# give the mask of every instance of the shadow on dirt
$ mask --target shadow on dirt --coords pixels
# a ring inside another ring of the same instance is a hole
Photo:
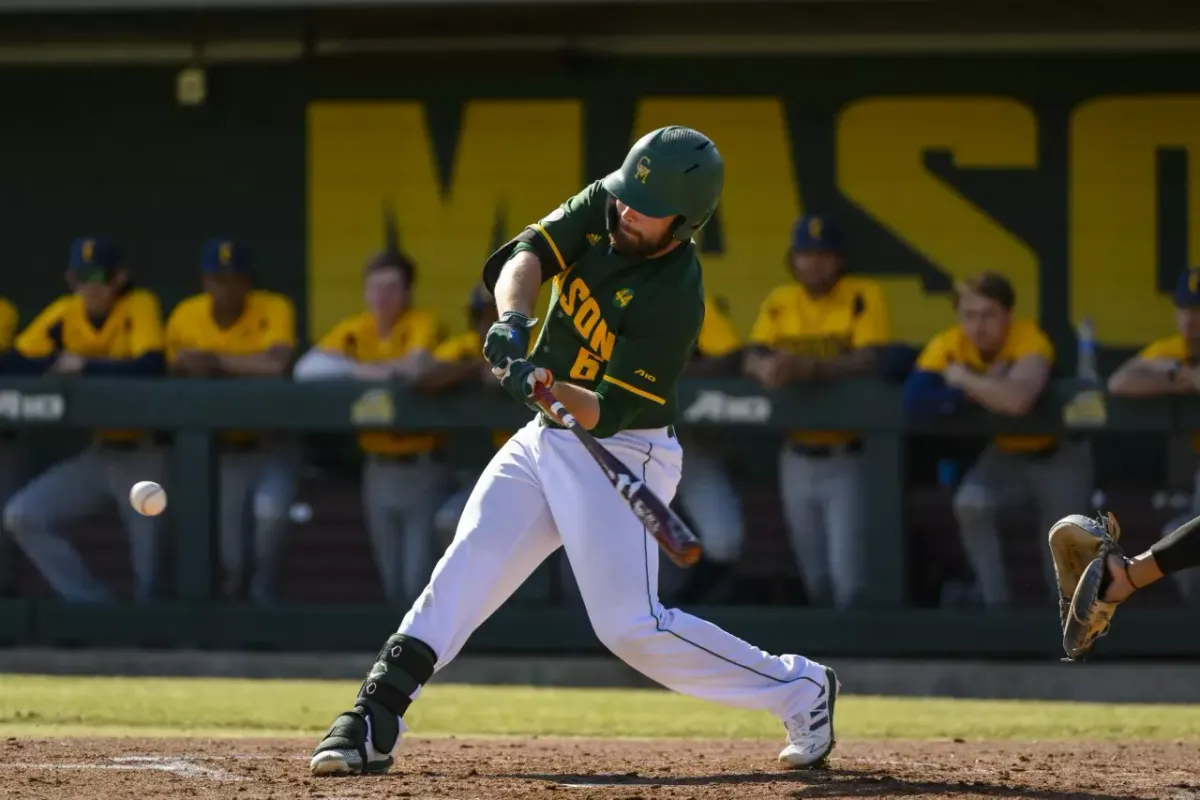
[[[514,774],[489,776],[501,779],[538,780],[571,787],[670,787],[740,785],[770,785],[785,792],[782,796],[806,800],[810,798],[863,798],[909,796],[942,797],[989,797],[1028,800],[1142,800],[1136,795],[1090,792],[1065,792],[1048,788],[1023,787],[1018,784],[983,781],[961,781],[915,780],[893,776],[877,770],[830,769],[825,769],[675,777],[646,775],[636,773],[579,775],[575,774]]]

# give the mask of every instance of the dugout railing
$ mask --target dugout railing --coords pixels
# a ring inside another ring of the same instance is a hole
[[[46,644],[177,646],[242,649],[370,649],[399,622],[395,610],[375,607],[242,606],[216,601],[212,595],[215,479],[214,434],[221,429],[346,433],[363,428],[421,429],[516,428],[531,417],[528,408],[468,392],[434,398],[411,394],[402,385],[347,383],[297,384],[283,380],[222,381],[62,379],[0,380],[0,429],[146,429],[171,433],[168,534],[175,545],[165,581],[173,586],[175,599],[147,605],[72,606],[40,598],[0,601],[0,641]],[[774,429],[851,429],[863,431],[869,545],[866,554],[871,590],[866,609],[850,612],[797,608],[716,607],[703,610],[712,620],[770,649],[868,656],[1052,656],[1059,651],[1056,608],[999,611],[905,609],[905,477],[907,440],[914,435],[979,436],[997,432],[1144,433],[1162,435],[1200,430],[1200,401],[1185,398],[1132,401],[1081,393],[1086,387],[1073,380],[1056,380],[1030,417],[1007,420],[979,411],[930,427],[913,426],[903,418],[900,386],[864,380],[767,392],[743,380],[684,381],[680,389],[681,424],[767,431]],[[504,608],[472,639],[471,650],[497,652],[586,652],[600,650],[581,608]],[[1177,633],[1200,622],[1200,613],[1182,609],[1137,608],[1133,603],[1103,649],[1111,655],[1168,657],[1200,654],[1200,645]]]

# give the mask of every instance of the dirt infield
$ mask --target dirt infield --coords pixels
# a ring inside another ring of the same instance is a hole
[[[308,741],[79,739],[11,740],[0,742],[0,798],[137,798],[236,798],[240,800],[373,800],[377,798],[450,798],[500,800],[506,798],[648,800],[738,800],[758,798],[1068,798],[1200,800],[1200,745],[1194,743],[1112,744],[917,742],[847,742],[840,745],[826,770],[782,772],[774,760],[779,743],[758,742],[507,739],[438,739],[409,741],[397,769],[385,777],[316,780],[307,774]]]

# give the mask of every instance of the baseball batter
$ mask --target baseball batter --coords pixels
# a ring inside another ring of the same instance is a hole
[[[667,688],[735,707],[770,711],[783,721],[788,739],[779,759],[791,767],[811,767],[824,761],[834,746],[833,712],[839,686],[832,669],[796,655],[773,656],[696,617],[662,606],[657,596],[658,547],[577,439],[540,413],[497,452],[472,492],[452,542],[435,569],[431,581],[377,657],[350,710],[338,716],[313,753],[310,768],[316,776],[386,772],[405,727],[403,717],[425,683],[456,656],[472,632],[511,595],[549,554],[564,547],[597,637],[624,661]],[[676,413],[675,382],[688,361],[703,320],[704,290],[693,236],[713,214],[723,185],[724,164],[712,141],[695,130],[673,126],[651,132],[637,141],[618,170],[589,186],[496,252],[484,266],[484,283],[494,295],[500,318],[485,336],[484,352],[508,393],[528,404],[535,384],[550,385],[570,412],[665,501],[672,499],[681,474],[682,452],[672,426]],[[535,301],[545,280],[554,280],[546,319],[533,352],[526,357]]]

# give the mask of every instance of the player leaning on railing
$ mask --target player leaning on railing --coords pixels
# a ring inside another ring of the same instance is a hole
[[[386,771],[404,728],[403,716],[426,682],[455,657],[473,631],[498,608],[548,555],[564,547],[597,637],[623,660],[667,688],[735,707],[771,711],[784,723],[789,739],[779,758],[792,767],[821,764],[834,746],[833,713],[839,683],[831,669],[796,655],[773,656],[692,615],[664,607],[658,597],[658,546],[576,436],[541,413],[502,447],[482,474],[465,507],[453,540],[419,599],[381,649],[349,712],[339,715],[313,754],[310,770],[320,776]],[[723,183],[723,161],[709,138],[689,128],[667,127],[641,137],[618,170],[588,187],[490,257],[483,278],[495,298],[500,318],[485,336],[484,352],[508,393],[531,404],[536,386],[555,382],[556,395],[575,419],[667,503],[674,494],[681,475],[682,450],[674,433],[676,382],[688,362],[704,317],[704,288],[693,236],[715,211]],[[554,281],[546,320],[532,355],[528,351],[532,312],[543,282]]]

